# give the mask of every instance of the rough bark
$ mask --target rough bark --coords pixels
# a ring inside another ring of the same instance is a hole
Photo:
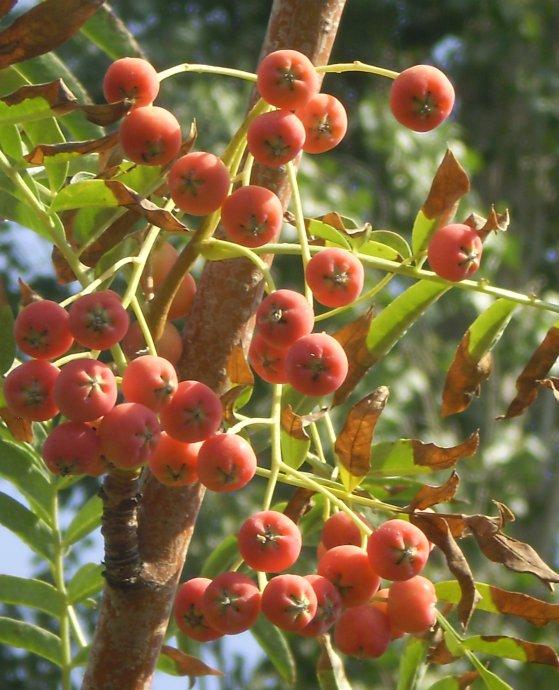
[[[99,619],[82,688],[86,690],[145,690],[149,688],[171,610],[174,596],[204,493],[203,488],[198,485],[181,489],[170,489],[148,478],[144,486],[139,512],[138,544],[143,566],[141,575],[133,586],[120,587],[107,583],[104,591]],[[221,394],[225,385],[225,364],[233,346],[244,339],[262,292],[261,275],[246,259],[210,263],[204,268],[185,334],[185,352],[178,368],[182,379],[198,379]],[[328,61],[346,0],[274,0],[261,55],[286,47],[302,51],[316,64],[324,64]],[[252,182],[274,189],[286,207],[290,196],[285,172],[254,167]]]

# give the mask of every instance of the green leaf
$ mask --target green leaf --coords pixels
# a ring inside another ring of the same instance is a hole
[[[72,667],[77,667],[84,666],[88,663],[90,650],[91,650],[91,645],[87,645],[86,647],[82,648],[76,653],[72,659]]]
[[[68,585],[68,596],[71,603],[77,603],[95,594],[103,588],[104,584],[104,579],[102,575],[103,569],[101,565],[93,563],[87,563],[80,568],[73,576]]]
[[[401,255],[393,248],[381,242],[373,240],[369,240],[359,247],[359,252],[363,254],[392,261],[401,261],[402,259]]]
[[[411,257],[411,249],[407,241],[399,234],[393,231],[387,230],[375,230],[370,234],[370,239],[388,246],[395,250],[403,259]]]
[[[413,255],[416,256],[423,251],[426,250],[431,236],[435,230],[437,223],[437,218],[432,219],[428,218],[421,209],[415,218],[412,230],[412,245]]]
[[[335,228],[331,225],[322,221],[315,219],[309,219],[307,226],[307,232],[312,236],[324,239],[336,245],[349,250],[351,249],[351,244],[341,231]]]
[[[66,546],[70,545],[81,539],[86,535],[100,526],[103,509],[103,504],[100,496],[94,495],[84,504],[72,520],[65,533],[63,541]]]
[[[49,525],[53,527],[52,504],[55,489],[49,480],[41,459],[31,448],[21,443],[0,438],[0,475],[12,483],[29,502],[34,511],[43,520]]]
[[[32,549],[47,560],[52,561],[54,542],[54,535],[47,525],[36,515],[17,501],[4,493],[0,491],[0,523],[15,534]]]
[[[296,681],[296,667],[295,660],[285,637],[282,632],[261,614],[250,630],[252,634],[261,647],[284,681],[290,685],[294,685]]]
[[[227,535],[220,543],[206,558],[202,567],[200,577],[212,578],[224,571],[228,570],[239,556],[238,545],[238,541],[236,535]]]
[[[35,608],[49,614],[54,617],[58,618],[64,610],[65,604],[64,596],[54,587],[50,584],[36,579],[30,579],[0,574],[0,601],[4,603]]]
[[[53,202],[50,210],[57,211],[63,211],[77,208],[92,207],[107,207],[116,208],[121,205],[119,200],[103,179],[91,179],[68,185],[57,196]]]
[[[372,322],[366,340],[367,349],[377,360],[386,355],[395,344],[405,333],[414,322],[418,320],[428,307],[442,296],[450,287],[425,280],[421,280],[408,288],[388,305]]]
[[[397,690],[413,690],[418,687],[426,668],[425,657],[427,650],[427,643],[423,640],[413,637],[409,637],[406,642],[403,652],[400,658],[400,662],[399,666]]]
[[[143,57],[143,53],[135,38],[122,21],[115,13],[110,5],[106,1],[103,6],[82,26],[81,31],[85,36],[99,47],[109,57],[113,60],[124,57]]]
[[[19,130],[17,126],[12,124],[10,125],[0,126],[0,140],[2,143],[2,150],[14,159],[22,159],[24,153],[23,144]]]
[[[447,676],[437,681],[434,685],[430,686],[428,690],[462,690],[458,679],[452,676]]]
[[[559,667],[559,661],[554,650],[546,645],[534,643],[505,636],[473,636],[463,640],[463,645],[468,649],[486,654],[519,661],[547,664],[555,667]]]
[[[10,369],[15,357],[15,341],[13,333],[14,318],[10,307],[7,303],[0,306],[0,332],[2,335],[0,341],[0,374],[4,374]]]
[[[351,686],[345,674],[343,662],[332,646],[329,635],[320,638],[321,650],[321,654],[317,663],[317,676],[321,690],[351,690]]]
[[[475,320],[468,329],[469,336],[468,347],[469,353],[474,361],[479,361],[485,353],[492,349],[501,336],[509,322],[515,309],[517,304],[506,299],[502,298],[497,300],[479,316]]]
[[[24,126],[26,132],[32,145],[43,144],[57,144],[65,142],[65,138],[58,123],[54,117],[37,122],[31,122]],[[56,191],[61,188],[65,181],[68,171],[68,162],[45,159],[44,165],[48,178],[50,187],[52,191]]]
[[[46,228],[38,218],[34,210],[25,203],[3,191],[4,187],[3,181],[0,179],[0,217],[7,219],[32,230],[45,239],[51,242],[51,238]]]
[[[0,617],[0,640],[3,644],[27,650],[50,661],[58,666],[62,666],[62,652],[61,641],[59,637],[48,631],[35,625],[28,623],[11,619],[6,617]]]
[[[473,653],[469,653],[468,657],[473,666],[478,670],[487,690],[514,690],[511,686],[491,671],[489,671]]]

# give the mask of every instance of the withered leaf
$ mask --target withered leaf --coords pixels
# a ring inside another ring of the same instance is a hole
[[[309,510],[311,506],[312,497],[314,496],[315,492],[311,490],[302,488],[296,489],[283,512],[288,517],[297,524],[300,520]]]
[[[559,622],[559,604],[555,604],[544,601],[522,593],[508,591],[494,586],[489,586],[490,597],[492,602],[498,611],[504,614],[514,615],[524,619],[536,626],[541,627],[552,621]]]
[[[521,373],[517,379],[516,384],[517,394],[509,406],[503,418],[508,419],[519,415],[534,402],[538,394],[538,381],[544,379],[559,355],[559,326],[553,326],[549,330],[541,344],[535,350]]]
[[[492,367],[492,356],[489,351],[478,361],[474,361],[469,353],[469,332],[466,333],[459,344],[446,376],[442,399],[441,415],[445,417],[463,411],[470,405],[472,398],[478,396],[482,382],[489,377]]]
[[[226,374],[232,385],[251,386],[255,383],[252,371],[247,362],[242,345],[238,342],[230,352],[226,364]]]
[[[496,635],[497,636],[488,636],[484,635],[471,638],[467,638],[466,642],[469,649],[486,653],[491,653],[491,649],[494,645],[494,653],[499,656],[503,656],[516,659],[523,661],[559,667],[559,658],[554,649],[547,645],[543,644],[535,643],[513,637]],[[503,653],[505,645],[509,653]]]
[[[493,205],[487,218],[475,213],[470,214],[463,223],[468,225],[477,231],[482,241],[493,231],[496,233],[500,231],[503,232],[507,230],[510,222],[510,218],[508,209],[501,213],[496,212]]]
[[[332,335],[343,347],[348,359],[348,373],[340,388],[336,390],[333,399],[333,406],[338,405],[345,401],[357,384],[376,360],[367,349],[366,339],[373,316],[372,310],[369,310],[352,322],[344,326]]]
[[[470,183],[467,173],[457,160],[451,150],[447,150],[444,157],[435,174],[428,196],[422,208],[424,215],[430,219],[441,218],[441,222],[445,222],[446,218],[452,217],[456,202],[470,190]]]
[[[238,385],[225,392],[220,398],[224,415],[224,421],[228,424],[232,424],[236,421],[234,414],[235,404],[240,397],[246,392],[248,386]]]
[[[15,105],[29,99],[40,98],[45,100],[50,108],[55,114],[62,115],[76,111],[82,111],[87,119],[95,124],[106,126],[118,121],[131,108],[131,102],[125,101],[110,104],[90,105],[80,105],[76,98],[61,78],[47,83],[22,86],[14,92],[2,97],[0,101],[9,106]],[[2,58],[0,43],[0,64]],[[40,7],[49,3],[43,2]]]
[[[439,486],[423,485],[414,497],[410,504],[411,510],[422,510],[438,504],[447,502],[452,499],[457,492],[460,480],[456,472],[453,471],[450,477],[443,485]]]
[[[479,443],[479,432],[477,429],[463,442],[455,446],[443,448],[432,443],[425,443],[415,439],[411,441],[413,450],[413,459],[415,464],[438,470],[446,469],[452,467],[461,459],[474,455],[478,449]]]
[[[32,443],[33,437],[32,423],[16,415],[6,407],[0,407],[0,417],[5,423],[8,429],[16,441]]]
[[[559,377],[550,377],[537,382],[541,386],[549,389],[554,394],[555,399],[559,401]]]
[[[0,68],[52,51],[73,36],[81,27],[103,4],[103,0],[45,0],[32,8],[15,20],[10,26],[0,33]]]
[[[435,645],[430,649],[427,658],[430,664],[431,663],[439,665],[444,665],[452,663],[459,658],[454,656],[447,647],[444,636],[441,636],[441,638],[437,640]]]
[[[495,524],[495,520],[486,516],[477,515],[468,517],[467,523],[483,553],[490,560],[504,565],[511,570],[518,572],[527,572],[533,574],[551,589],[553,589],[552,583],[559,583],[559,574],[550,568],[530,545],[505,534],[501,531],[502,520],[498,520],[501,524]]]
[[[467,560],[456,542],[444,517],[435,513],[412,513],[409,520],[422,530],[430,541],[440,548],[444,554],[449,568],[458,582],[461,590],[461,596],[458,606],[459,619],[465,629],[468,624],[476,604],[480,597],[475,588],[475,582]]]
[[[470,687],[479,676],[480,675],[478,671],[470,671],[460,674],[457,678],[459,690],[468,690]]]
[[[85,155],[93,153],[102,153],[110,150],[116,146],[118,142],[118,132],[99,138],[85,141],[71,142],[67,142],[59,144],[39,144],[28,154],[24,157],[26,161],[34,165],[42,165],[46,158],[62,154],[70,154]]]
[[[282,408],[281,415],[281,428],[290,436],[296,439],[304,441],[308,440],[309,436],[303,427],[303,418],[295,412],[290,404],[288,404]]]
[[[175,662],[176,669],[178,674],[188,676],[194,677],[211,675],[212,676],[223,676],[222,672],[209,666],[196,657],[187,654],[177,649],[164,644],[161,649],[161,654],[165,655]]]
[[[381,386],[358,402],[350,409],[342,429],[335,442],[335,452],[343,466],[352,476],[359,477],[365,476],[370,469],[371,445],[376,424],[384,408],[389,395],[389,389],[385,386]]]
[[[54,245],[51,254],[51,260],[56,274],[57,280],[60,284],[66,284],[74,281],[76,278],[73,271],[62,254],[58,247]]]
[[[80,260],[87,266],[94,267],[102,256],[108,251],[114,247],[129,234],[134,230],[134,226],[141,216],[136,209],[128,209],[107,228],[99,238],[86,248],[80,256]]]

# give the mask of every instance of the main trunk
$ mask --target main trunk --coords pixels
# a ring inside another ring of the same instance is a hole
[[[143,566],[138,579],[111,577],[105,587],[98,622],[82,687],[83,690],[143,690],[149,688],[167,625],[177,584],[185,559],[204,492],[200,485],[178,489],[168,488],[149,477],[142,488],[137,534],[126,533],[127,547],[133,552],[135,548]],[[221,394],[225,383],[225,363],[234,345],[245,340],[254,312],[262,293],[261,275],[249,261],[231,260],[206,264],[185,333],[185,352],[179,367],[180,378],[201,380]],[[328,62],[346,0],[274,0],[261,56],[280,48],[290,48],[304,52],[316,65]],[[287,207],[289,191],[284,173],[255,167],[251,182],[272,188]],[[113,525],[106,525],[107,534],[114,534]]]

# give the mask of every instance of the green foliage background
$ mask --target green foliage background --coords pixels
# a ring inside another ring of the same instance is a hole
[[[488,241],[482,272],[497,284],[557,299],[557,234],[559,218],[557,155],[559,151],[559,55],[555,41],[559,27],[559,6],[552,0],[348,0],[332,61],[358,60],[395,69],[426,61],[441,67],[454,82],[458,96],[453,120],[429,135],[416,135],[395,124],[387,106],[389,82],[364,74],[328,75],[323,87],[346,103],[350,118],[349,136],[334,154],[305,159],[302,170],[303,196],[306,216],[336,210],[379,228],[409,233],[413,219],[425,196],[433,174],[448,144],[472,176],[474,192],[461,205],[459,218],[472,211],[487,212],[491,203],[511,211],[512,223],[508,233]],[[455,291],[439,303],[362,383],[354,399],[385,383],[391,388],[391,400],[377,428],[378,440],[413,436],[445,445],[462,439],[478,426],[481,430],[481,452],[462,464],[462,484],[455,509],[470,513],[492,511],[491,497],[507,503],[518,517],[508,532],[531,543],[554,568],[558,565],[559,460],[556,402],[545,392],[529,412],[515,421],[494,422],[512,397],[515,376],[553,320],[533,310],[519,311],[496,350],[493,375],[467,413],[443,421],[438,412],[444,376],[458,341],[486,301]],[[254,69],[271,4],[269,0],[242,2],[123,0],[113,6],[158,70],[185,61]],[[244,112],[249,91],[248,85],[212,76],[182,75],[165,82],[160,101],[186,123],[196,117],[200,133],[198,147],[219,152]],[[184,576],[196,575],[205,556],[257,504],[257,489],[238,498],[206,497]],[[0,273],[9,287],[12,303],[17,301],[15,278],[21,274],[46,297],[58,299],[65,291],[56,285],[41,252],[27,252],[19,229],[0,221]],[[88,40],[85,30],[57,51],[89,91],[94,101],[102,102],[100,81],[111,59]],[[0,671],[4,688],[34,690],[56,687],[48,666],[35,658],[0,648]],[[283,688],[269,662],[264,658],[247,681],[242,655],[231,658],[218,643],[214,650],[226,674],[220,688]],[[401,648],[397,644],[377,663],[349,662],[347,671],[355,689],[392,688]],[[543,597],[542,586],[535,579],[512,574],[482,559],[475,547],[466,543],[465,549],[477,579]],[[507,633],[556,644],[556,629],[535,630],[512,620],[475,613],[471,633]],[[516,687],[554,687],[557,681],[554,669],[496,661],[492,667]],[[316,687],[314,641],[295,641],[300,690]],[[80,484],[69,499],[74,506],[96,490],[93,482]],[[441,560],[435,557],[431,575],[448,578]],[[301,569],[313,567],[314,549],[308,546]],[[401,290],[406,281],[393,281],[389,293]],[[286,273],[279,282],[288,280],[289,263],[281,263]]]

